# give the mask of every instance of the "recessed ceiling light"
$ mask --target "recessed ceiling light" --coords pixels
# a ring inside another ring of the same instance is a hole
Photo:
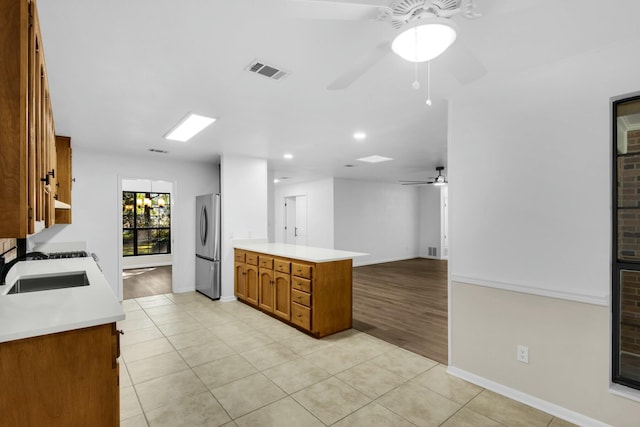
[[[273,183],[277,183],[281,181],[280,180],[276,178],[276,179],[273,180]]]
[[[293,157],[293,155],[289,153],[286,154],[285,153],[283,157],[286,159],[292,159]]]
[[[374,155],[366,157],[356,159],[359,161],[371,163],[376,163],[394,160],[390,158],[378,155]]]
[[[216,121],[216,119],[190,113],[179,122],[168,132],[164,136],[164,138],[177,141],[186,142],[209,125]]]
[[[353,134],[353,138],[360,141],[365,139],[366,137],[366,133],[362,132],[356,132]]]

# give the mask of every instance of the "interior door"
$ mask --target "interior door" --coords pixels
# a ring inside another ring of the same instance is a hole
[[[302,195],[300,196],[296,196],[296,216],[295,214],[296,220],[295,227],[294,231],[295,239],[297,245],[307,245],[307,201],[306,196]]]
[[[285,242],[289,244],[296,244],[295,238],[296,216],[296,197],[294,196],[292,197],[285,197],[285,231],[284,229],[285,236]]]
[[[285,198],[285,242],[290,244],[303,245],[307,245],[307,202],[306,195],[300,195],[298,196],[290,196]]]

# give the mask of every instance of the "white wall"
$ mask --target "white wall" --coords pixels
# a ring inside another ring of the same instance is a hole
[[[334,181],[332,177],[318,180],[288,185],[281,182],[275,185],[274,195],[274,238],[276,242],[285,242],[284,221],[284,198],[294,196],[306,195],[307,211],[307,245],[315,247],[334,248]],[[336,246],[335,249],[345,249]]]
[[[608,46],[506,80],[482,82],[451,101],[449,154],[450,251],[450,369],[500,388],[513,396],[534,403],[548,402],[547,410],[560,412],[582,425],[597,425],[596,420],[617,426],[636,426],[640,417],[640,403],[609,393],[610,349],[609,317],[611,221],[610,163],[611,150],[609,97],[639,90],[640,57],[630,53],[640,50],[640,40]],[[515,363],[517,344],[529,345],[530,364]]]
[[[385,183],[342,179],[334,179],[334,242],[337,249],[369,253],[370,255],[354,259],[354,266],[414,258],[418,256],[418,223],[419,207],[416,187]]]
[[[222,216],[222,277],[221,300],[231,300],[235,299],[233,283],[234,267],[233,240],[244,239],[267,238],[268,234],[267,163],[265,159],[260,159],[229,155],[224,155],[221,160]]]
[[[173,199],[172,220],[175,226],[174,241],[172,246],[174,279],[174,290],[178,292],[195,289],[195,195],[215,192],[219,188],[218,181],[217,165],[205,163],[185,162],[167,159],[153,154],[144,157],[118,156],[85,150],[72,141],[73,153],[73,175],[75,179],[72,192],[72,225],[56,225],[33,236],[30,240],[34,242],[49,241],[55,242],[76,241],[87,241],[89,250],[98,254],[105,277],[114,289],[114,293],[118,294],[118,285],[121,275],[119,268],[121,234],[119,234],[121,219],[121,195],[118,190],[122,178],[145,178],[173,182],[175,195]]]

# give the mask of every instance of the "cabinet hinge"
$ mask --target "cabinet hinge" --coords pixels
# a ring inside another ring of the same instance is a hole
[[[29,220],[33,219],[33,209],[34,208],[30,207],[28,209],[28,218]]]

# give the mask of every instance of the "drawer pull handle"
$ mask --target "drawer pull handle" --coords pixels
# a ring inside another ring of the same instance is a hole
[[[300,318],[303,316],[301,314],[297,314],[297,317]]]

